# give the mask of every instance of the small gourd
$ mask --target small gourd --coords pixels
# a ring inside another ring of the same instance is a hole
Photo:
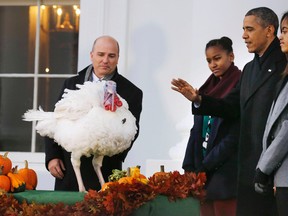
[[[7,157],[8,153],[7,151],[4,155],[0,155],[0,167],[3,167],[2,172],[3,175],[6,175],[9,171],[10,173],[10,171],[12,167],[12,161]]]
[[[140,166],[139,165],[135,167],[131,167],[130,169],[131,177],[132,177],[137,180],[145,184],[149,183],[148,182],[148,180],[145,175],[141,174],[140,170]]]
[[[119,183],[122,184],[133,184],[133,182],[137,181],[146,184],[148,183],[148,179],[143,175],[140,172],[140,167],[138,166],[134,167],[132,167],[127,169],[127,177],[123,177],[118,180]]]
[[[11,184],[10,191],[14,193],[17,192],[21,192],[25,191],[25,189],[26,185],[24,180],[22,176],[18,173],[17,166],[13,167],[15,168],[12,168],[11,172],[10,172],[6,175],[9,177]]]
[[[5,190],[3,191],[9,192],[10,190],[11,185],[9,177],[5,175],[2,175],[0,174],[0,190]],[[2,172],[3,166],[1,166],[0,168],[0,172],[1,174]]]
[[[120,178],[118,181],[119,184],[131,184],[133,183],[133,179],[135,178],[131,177],[131,170],[129,166],[127,169],[127,176]]]
[[[19,169],[18,174],[23,177],[24,180],[26,184],[26,189],[29,190],[35,190],[37,185],[37,176],[36,172],[32,169],[31,170],[28,166],[28,162],[27,160],[23,161],[25,162],[25,167],[21,169]]]

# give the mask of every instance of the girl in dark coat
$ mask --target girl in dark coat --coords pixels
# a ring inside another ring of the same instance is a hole
[[[191,132],[186,151],[185,157],[183,163],[183,168],[186,172],[190,171],[195,172],[206,172],[207,178],[206,188],[207,194],[206,199],[201,206],[201,216],[232,216],[236,214],[237,164],[237,149],[239,137],[239,121],[219,118],[211,116],[194,115],[194,125]],[[233,64],[234,56],[232,46],[232,42],[228,37],[223,37],[219,39],[211,40],[206,46],[205,52],[208,65],[212,73],[199,90],[200,93],[219,98],[222,98],[233,89],[240,77],[241,73],[239,69]]]

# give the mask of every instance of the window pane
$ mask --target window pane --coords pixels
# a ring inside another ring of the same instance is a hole
[[[0,151],[31,151],[31,139],[32,125],[30,122],[26,122],[22,121],[22,116],[26,111],[28,109],[32,108],[33,104],[32,98],[33,92],[33,79],[21,78],[0,78],[0,87],[1,91],[0,98],[0,129],[1,127],[0,136]]]
[[[32,31],[32,27],[29,23],[29,13],[33,13],[30,11],[28,6],[0,6],[0,46],[0,73],[33,73],[34,69],[35,37],[35,32],[36,31]]]
[[[48,68],[50,74],[72,74],[77,72],[78,46],[79,13],[79,7],[71,5],[72,6],[41,6],[41,18],[40,49],[40,66],[39,73],[47,73]]]
[[[62,88],[64,81],[67,78],[40,78],[39,81],[38,101],[39,106],[41,106],[42,107],[44,111],[52,111],[54,110],[54,106],[57,101],[58,97],[60,96],[60,92]]]
[[[53,111],[63,83],[65,78],[61,75],[77,74],[78,50],[78,38],[80,11],[79,6],[79,1],[69,1],[70,5],[65,1],[57,1],[57,5],[52,5],[53,1],[42,1],[44,4],[48,2],[46,6],[42,5],[40,9],[35,5],[22,4],[22,6],[0,6],[0,82],[0,151],[31,151],[35,149],[38,152],[44,151],[44,139],[34,131],[33,135],[36,135],[36,143],[32,139],[32,123],[22,121],[22,115],[29,109],[33,109],[33,104],[40,106],[46,111]],[[33,93],[34,87],[37,94],[37,98],[33,98]],[[38,10],[40,14],[39,26],[37,26]],[[36,43],[36,36],[39,36],[39,44]],[[34,79],[38,79],[38,85],[35,85]],[[35,63],[38,63],[39,68],[34,67]],[[14,1],[11,0],[11,5],[16,5]],[[34,55],[39,52],[39,56]]]
[[[57,101],[60,94],[60,90],[61,90],[65,78],[41,78],[43,79],[39,79],[39,85],[38,100],[38,104],[42,107],[44,111],[53,111],[54,109],[55,104]],[[37,134],[36,139],[36,151],[39,152],[44,151],[44,138]]]

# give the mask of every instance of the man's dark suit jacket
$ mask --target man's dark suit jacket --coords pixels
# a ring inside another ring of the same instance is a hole
[[[51,139],[45,138],[46,167],[48,170],[48,164],[51,159],[58,158],[63,160],[66,170],[64,171],[65,175],[64,179],[56,179],[55,186],[55,190],[72,191],[78,191],[78,185],[74,171],[71,163],[70,156],[71,154],[65,150]],[[139,126],[140,116],[142,109],[142,105],[143,93],[140,89],[127,79],[118,73],[117,68],[115,73],[111,79],[117,83],[117,88],[116,90],[119,95],[126,100],[129,106],[129,109],[136,119],[136,122],[138,129],[137,133],[132,144],[133,144],[138,136],[139,132]],[[98,191],[101,187],[98,178],[95,172],[92,164],[92,160],[93,156],[89,157],[82,156],[81,161],[81,168],[80,166],[81,173],[86,190],[93,189]],[[125,151],[117,155],[110,157],[104,157],[102,168],[102,173],[105,181],[108,181],[108,176],[112,173],[112,169],[122,169],[122,163],[126,157],[129,150],[131,149],[132,145],[131,147]],[[75,90],[76,88],[76,84],[82,84],[84,83],[86,71],[89,66],[78,73],[78,75],[67,79],[65,81],[58,100],[61,100],[65,88]]]

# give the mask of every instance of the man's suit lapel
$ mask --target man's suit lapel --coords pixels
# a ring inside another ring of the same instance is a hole
[[[252,85],[250,90],[246,98],[245,99],[244,104],[246,104],[253,96],[257,91],[273,74],[276,70],[275,66],[270,66],[272,67],[263,67],[261,74],[261,75],[256,82]],[[253,74],[253,71],[252,72]]]

